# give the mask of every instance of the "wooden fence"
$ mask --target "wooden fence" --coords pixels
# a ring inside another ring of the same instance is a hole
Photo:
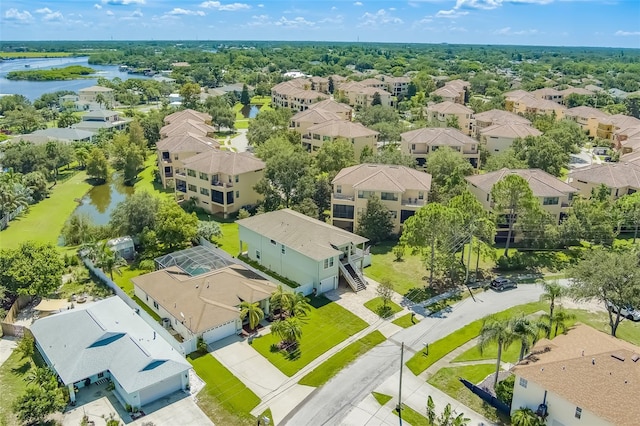
[[[15,323],[19,311],[26,306],[33,300],[33,296],[26,296],[22,295],[24,296],[19,296],[17,300],[13,303],[6,316],[0,324],[2,332],[2,335],[20,337],[24,335],[25,330],[25,326],[16,325]]]

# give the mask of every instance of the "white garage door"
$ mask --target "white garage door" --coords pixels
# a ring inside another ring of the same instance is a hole
[[[181,375],[176,375],[139,391],[141,406],[143,406],[171,393],[181,389]]]
[[[235,320],[210,330],[203,333],[203,338],[206,343],[209,344],[221,339],[229,336],[235,334],[236,330],[236,324]]]

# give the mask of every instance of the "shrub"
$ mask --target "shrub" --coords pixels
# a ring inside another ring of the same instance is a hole
[[[392,250],[393,253],[397,262],[402,261],[405,254],[405,246],[401,245],[396,245]]]
[[[515,378],[515,375],[512,375],[507,378],[503,380],[498,383],[495,389],[496,393],[496,397],[501,401],[510,406],[512,402]]]
[[[155,264],[154,260],[150,259],[144,259],[139,262],[139,269],[144,271],[147,272],[154,271],[155,269]]]

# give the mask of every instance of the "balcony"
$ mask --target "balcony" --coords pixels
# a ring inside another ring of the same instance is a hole
[[[182,170],[175,170],[175,175],[181,177],[186,178],[186,173]]]
[[[167,177],[173,177],[173,172],[164,172],[164,176]]]
[[[402,199],[401,204],[403,206],[413,206],[420,207],[425,205],[427,200],[414,198],[409,198],[407,199]]]
[[[224,188],[231,188],[233,187],[233,183],[224,183],[220,181],[214,180],[212,180],[211,183],[212,187],[213,186]]]
[[[344,200],[353,201],[355,200],[355,196],[353,195],[349,195],[337,193],[333,193],[332,195],[334,199],[339,200]]]
[[[162,157],[161,161],[164,163],[172,163],[172,161],[170,157],[169,158],[163,157]]]

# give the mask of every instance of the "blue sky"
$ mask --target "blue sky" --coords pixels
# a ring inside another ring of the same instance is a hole
[[[288,40],[398,42],[584,46],[603,46],[640,48],[640,0],[355,0],[274,0],[193,1],[189,0],[1,0],[0,5],[0,39],[5,40],[244,40]]]

